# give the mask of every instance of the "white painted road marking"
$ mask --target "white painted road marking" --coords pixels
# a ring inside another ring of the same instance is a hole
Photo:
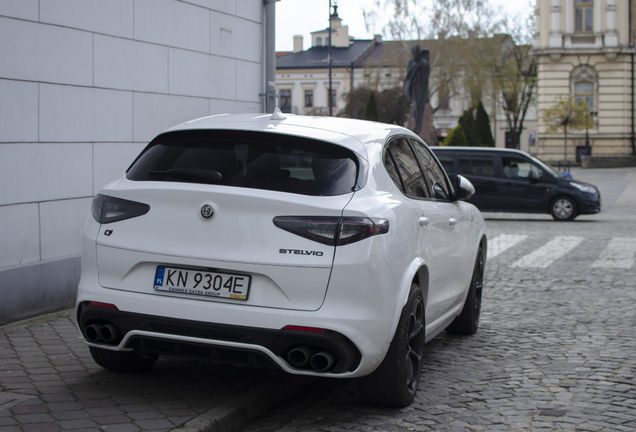
[[[521,235],[502,234],[492,239],[488,244],[487,258],[493,258],[524,240],[529,236],[525,235]]]
[[[547,268],[556,260],[564,256],[585,239],[583,237],[567,236],[558,236],[540,248],[525,256],[510,266],[513,267]]]
[[[602,252],[597,260],[592,265],[593,268],[631,268],[634,264],[634,257],[636,253],[636,238],[612,238],[607,247]]]

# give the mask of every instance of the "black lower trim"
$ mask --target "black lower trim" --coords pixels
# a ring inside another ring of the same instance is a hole
[[[215,345],[213,341],[226,341],[264,347],[284,359],[289,351],[298,346],[308,346],[314,353],[324,350],[333,354],[337,360],[327,372],[340,373],[356,370],[360,362],[361,354],[351,341],[340,333],[328,330],[320,333],[286,329],[276,330],[204,322],[125,312],[114,309],[82,303],[78,309],[78,321],[82,334],[86,337],[86,326],[93,324],[103,325],[111,322],[122,335],[110,343],[96,342],[105,345],[118,345],[127,333],[134,330],[156,333],[158,337],[132,337],[127,343],[126,347],[159,354],[203,358],[234,364],[248,364],[253,366],[278,367],[269,357],[258,350],[254,350]],[[195,337],[202,341],[192,343],[166,337],[171,335]]]

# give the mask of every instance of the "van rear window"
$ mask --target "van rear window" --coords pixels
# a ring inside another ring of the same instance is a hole
[[[270,190],[316,196],[329,196],[345,194],[354,191],[360,170],[360,160],[351,150],[332,144],[306,138],[269,133],[238,131],[204,130],[200,131],[178,131],[160,135],[147,146],[127,171],[126,178],[133,181],[152,181],[197,183]]]

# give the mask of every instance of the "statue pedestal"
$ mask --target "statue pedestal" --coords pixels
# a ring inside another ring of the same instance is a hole
[[[433,115],[432,108],[430,103],[426,103],[422,119],[422,124],[419,136],[426,144],[431,145],[437,145],[437,135],[433,123]],[[412,131],[415,129],[415,125],[416,123],[413,114],[413,110],[412,110],[407,123],[407,128]]]

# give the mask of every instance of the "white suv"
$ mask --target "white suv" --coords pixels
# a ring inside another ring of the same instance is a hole
[[[77,322],[94,359],[102,367],[118,371],[142,371],[152,366],[158,355],[183,355],[224,362],[282,369],[288,373],[330,377],[358,377],[363,400],[392,407],[410,404],[418,388],[424,343],[443,330],[472,335],[477,330],[486,250],[485,224],[477,208],[465,201],[475,190],[461,175],[453,186],[433,154],[414,134],[402,127],[348,119],[283,116],[278,112],[273,115],[219,115],[188,122],[160,134],[143,150],[122,178],[101,190],[94,200],[83,238],[82,272],[77,297]]]

